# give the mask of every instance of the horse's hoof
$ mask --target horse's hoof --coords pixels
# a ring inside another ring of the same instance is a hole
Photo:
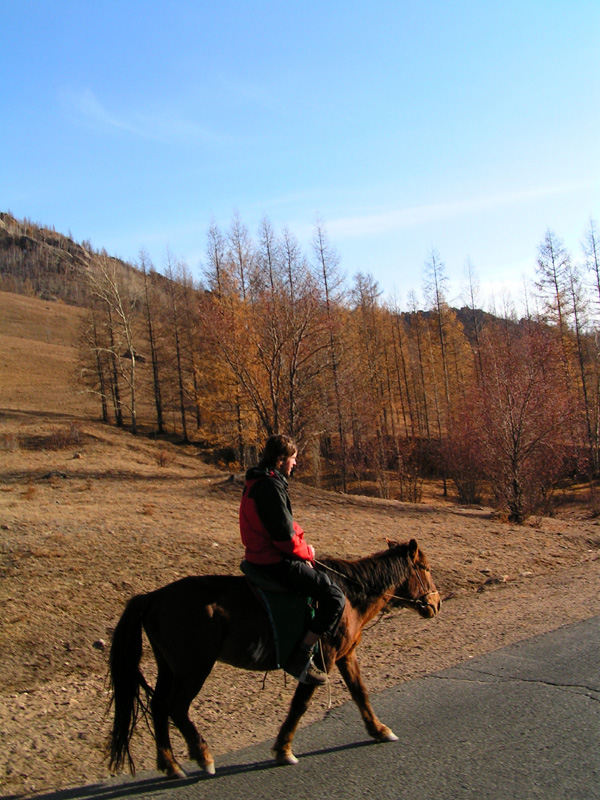
[[[167,774],[167,779],[182,779],[187,778],[187,774],[178,766],[173,766],[175,767],[170,768]]]
[[[295,757],[291,751],[287,753],[279,751],[273,750],[272,752],[274,757],[277,764],[283,766],[291,765],[295,765],[299,763],[299,760]]]
[[[216,770],[215,769],[215,765],[214,761],[213,761],[203,764],[202,766],[205,772],[209,775],[215,775]]]
[[[298,758],[293,755],[293,753],[287,754],[289,755],[284,755],[280,758],[276,759],[278,764],[283,765],[297,765],[299,762]]]
[[[398,736],[394,734],[392,730],[386,727],[381,732],[378,736],[377,739],[378,742],[393,742],[398,741]]]

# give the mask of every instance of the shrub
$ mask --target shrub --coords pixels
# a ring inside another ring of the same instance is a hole
[[[0,440],[2,449],[11,452],[16,452],[19,448],[19,440],[17,435],[8,433],[5,433]]]
[[[80,424],[72,422],[65,428],[55,430],[47,437],[46,444],[46,448],[53,450],[59,450],[68,448],[80,444],[82,434]]]
[[[159,467],[165,467],[169,466],[173,463],[175,458],[175,454],[165,448],[160,448],[157,453],[156,458],[157,463]]]

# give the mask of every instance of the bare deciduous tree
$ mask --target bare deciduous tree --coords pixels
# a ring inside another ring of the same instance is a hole
[[[498,500],[508,513],[509,520],[520,523],[531,514],[546,508],[549,495],[565,468],[565,458],[571,443],[565,432],[570,425],[571,405],[560,375],[562,371],[562,353],[560,344],[552,332],[542,326],[528,327],[507,320],[487,328],[483,336],[482,359],[487,379],[480,393],[479,429],[485,462],[485,470]]]

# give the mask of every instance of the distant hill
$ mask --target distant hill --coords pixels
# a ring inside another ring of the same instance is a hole
[[[107,257],[105,252],[100,253],[93,250],[89,242],[77,243],[70,237],[57,233],[54,229],[43,227],[28,220],[18,220],[9,213],[1,212],[0,217],[0,290],[28,296],[33,296],[50,301],[60,300],[73,305],[86,305],[85,283],[82,279],[81,268],[87,266],[101,255]],[[121,260],[110,258],[124,270],[132,270],[132,266]]]

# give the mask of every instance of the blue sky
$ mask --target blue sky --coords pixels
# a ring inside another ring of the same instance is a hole
[[[509,291],[516,301],[524,277],[533,279],[538,245],[549,228],[579,257],[581,240],[591,217],[600,221],[600,46],[600,2],[596,0],[458,0],[330,1],[261,0],[212,3],[187,0],[0,0],[0,209],[45,225],[133,262],[144,247],[160,270],[168,249],[199,277],[211,220],[226,230],[236,210],[253,235],[265,215],[278,231],[286,225],[307,249],[316,218],[323,222],[349,279],[358,271],[371,273],[387,293],[396,293],[403,305],[410,290],[421,293],[423,264],[435,247],[450,279],[449,300],[459,303],[467,259],[479,278],[483,298]]]

